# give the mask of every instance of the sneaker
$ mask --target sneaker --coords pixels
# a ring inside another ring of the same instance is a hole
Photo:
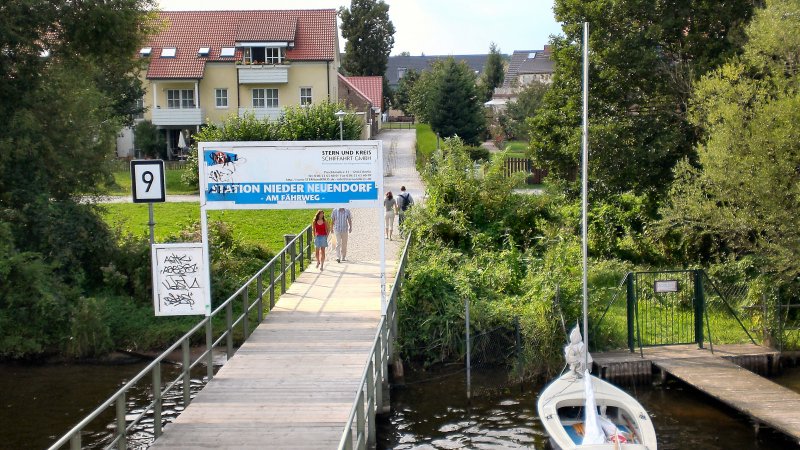
[[[340,258],[336,258],[336,262],[338,263],[342,262],[340,260]]]

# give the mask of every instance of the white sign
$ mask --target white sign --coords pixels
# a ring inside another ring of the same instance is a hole
[[[132,160],[130,169],[132,185],[132,194],[134,203],[144,203],[165,202],[165,191],[164,162],[161,160]]]
[[[203,243],[180,243],[178,244],[154,244],[152,249],[153,285],[155,316],[193,315],[204,314],[209,315],[211,307],[210,294],[207,283],[209,279],[207,266],[203,257]]]
[[[670,293],[679,291],[679,287],[678,280],[656,280],[654,286],[654,291],[657,293]]]
[[[380,207],[382,203],[383,176],[382,157],[382,142],[378,140],[364,141],[252,142],[212,142],[200,143],[198,148],[201,205],[209,209],[282,209],[331,208],[337,206],[362,207]]]

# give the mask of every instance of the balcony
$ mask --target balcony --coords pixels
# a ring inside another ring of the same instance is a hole
[[[237,66],[238,70],[240,84],[273,83],[288,83],[288,70],[290,66],[287,64],[280,64],[276,65],[264,64],[262,65],[241,65]]]
[[[266,119],[275,120],[279,118],[283,111],[279,106],[278,108],[239,108],[238,113],[240,118],[247,114],[254,114],[256,119],[262,120],[266,118]]]
[[[176,126],[199,125],[203,124],[203,110],[200,108],[187,108],[183,109],[173,108],[157,108],[152,111],[152,124],[159,126]]]

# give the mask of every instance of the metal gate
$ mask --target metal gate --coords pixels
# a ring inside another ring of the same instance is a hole
[[[627,294],[628,334],[628,346],[633,353],[637,341],[638,347],[695,343],[703,349],[703,321],[704,311],[703,270],[682,270],[677,271],[637,272],[628,274],[626,285]]]

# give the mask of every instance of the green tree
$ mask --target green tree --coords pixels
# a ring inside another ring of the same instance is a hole
[[[546,93],[549,85],[539,82],[533,82],[525,87],[518,95],[516,100],[507,104],[505,132],[509,139],[520,139],[529,140],[530,138],[527,120],[534,117],[542,106],[545,93]]]
[[[136,149],[146,156],[152,158],[159,158],[166,159],[166,142],[164,136],[156,126],[149,121],[145,120],[137,123],[134,129],[134,145]]]
[[[662,231],[675,237],[688,260],[754,257],[761,272],[785,282],[797,283],[800,273],[800,189],[800,174],[800,58],[797,51],[800,46],[800,4],[794,0],[767,0],[765,9],[758,10],[747,30],[748,39],[743,54],[703,78],[694,91],[691,113],[693,123],[705,131],[697,148],[699,165],[695,166],[685,160],[676,168],[676,180],[670,193],[669,203],[663,210]]]
[[[67,329],[79,297],[102,284],[102,266],[108,263],[114,247],[113,237],[92,206],[81,203],[78,196],[100,192],[100,187],[112,179],[107,161],[113,154],[116,134],[137,110],[136,101],[142,93],[138,75],[140,61],[133,56],[150,28],[150,11],[154,5],[152,0],[80,1],[57,0],[46,2],[31,0],[7,0],[0,5],[0,107],[0,119],[4,125],[0,133],[0,222],[6,231],[0,234],[0,246],[8,263],[1,268],[0,311],[0,351],[15,356],[61,349],[65,343],[57,340],[61,330]]]
[[[439,72],[434,78],[434,82],[432,86],[432,95],[429,100],[430,106],[426,114],[430,122],[432,130],[442,137],[458,136],[468,144],[478,144],[484,133],[486,122],[482,104],[477,93],[476,78],[473,72],[465,62],[456,62],[452,56],[435,66],[432,70]]]
[[[482,93],[483,102],[489,101],[492,97],[495,88],[499,86],[503,83],[504,75],[504,65],[503,56],[493,41],[490,45],[490,51],[480,78],[480,86]]]
[[[350,10],[344,7],[340,8],[339,13],[342,21],[341,25],[342,35],[347,41],[345,45],[345,52],[342,63],[344,69],[349,75],[360,76],[384,76],[387,67],[388,57],[394,44],[394,38],[395,28],[388,16],[389,6],[381,0],[352,0]]]
[[[545,96],[545,105],[532,123],[532,148],[536,162],[562,178],[569,177],[577,165],[580,146],[581,102],[581,62],[582,22],[590,22],[590,148],[591,156],[590,175],[593,191],[616,193],[628,191],[665,193],[675,163],[685,157],[694,158],[693,147],[697,139],[697,130],[687,119],[687,106],[693,83],[705,73],[715,68],[740,50],[742,28],[752,14],[753,0],[735,0],[723,3],[716,0],[681,0],[666,2],[583,0],[556,0],[554,12],[565,34],[552,42],[555,71],[552,87]]]
[[[420,79],[420,73],[413,69],[409,69],[399,81],[397,89],[394,94],[394,106],[402,111],[405,116],[411,114],[411,94],[417,81]]]

